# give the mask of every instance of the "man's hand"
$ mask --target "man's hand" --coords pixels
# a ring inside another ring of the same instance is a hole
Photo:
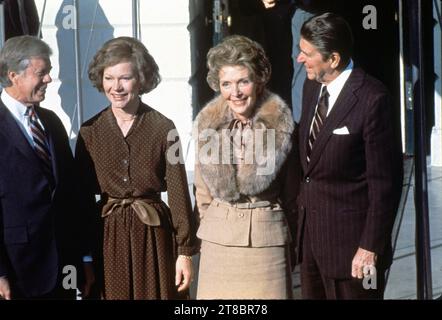
[[[192,262],[190,257],[179,255],[176,262],[176,270],[175,285],[178,286],[178,292],[184,291],[190,287],[190,284],[192,280],[193,272]]]
[[[377,257],[376,253],[360,248],[359,247],[352,261],[352,277],[360,279],[361,279],[368,273],[366,272],[370,270],[370,267],[374,267],[376,264]]]
[[[11,300],[11,295],[9,282],[7,278],[3,276],[4,277],[0,277],[0,297],[6,300]]]
[[[263,3],[266,9],[273,8],[276,4],[276,0],[262,0]]]
[[[90,293],[92,286],[95,282],[95,275],[93,267],[92,262],[84,262],[83,264],[84,270],[85,282],[82,288],[81,289],[81,296],[84,298],[88,297]]]

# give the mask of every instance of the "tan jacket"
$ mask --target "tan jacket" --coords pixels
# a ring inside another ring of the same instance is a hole
[[[196,203],[200,219],[200,224],[197,235],[200,239],[228,246],[242,246],[261,247],[287,245],[294,239],[296,227],[296,199],[298,191],[300,178],[300,170],[297,149],[292,146],[295,139],[293,122],[290,111],[283,101],[276,95],[266,92],[253,117],[253,129],[274,129],[276,136],[275,152],[273,160],[275,164],[273,173],[265,175],[257,175],[257,165],[249,165],[237,167],[233,164],[211,164],[199,162],[198,154],[195,169],[195,191]],[[202,110],[195,121],[196,132],[200,132],[206,129],[211,129],[221,137],[222,130],[227,128],[232,121],[233,117],[226,103],[221,97],[217,97]],[[197,152],[204,149],[204,140],[197,140]],[[254,141],[246,141],[246,145],[251,145]]]
[[[203,181],[198,169],[196,169],[195,178],[196,193],[198,208],[200,215],[200,225],[197,234],[198,238],[208,241],[228,246],[242,246],[261,247],[285,245],[291,242],[291,238],[288,220],[284,211],[279,204],[275,204],[260,208],[237,208],[234,204],[230,204],[211,198]]]

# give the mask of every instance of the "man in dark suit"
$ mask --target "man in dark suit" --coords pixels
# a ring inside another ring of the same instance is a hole
[[[385,285],[384,275],[392,260],[391,234],[402,189],[402,160],[392,127],[392,112],[388,92],[380,82],[354,66],[351,58],[353,42],[351,30],[345,20],[331,12],[308,19],[301,29],[300,52],[297,61],[304,64],[307,74],[303,92],[303,108],[299,131],[300,154],[303,172],[303,179],[298,200],[299,211],[298,240],[298,258],[301,263],[301,277],[302,297],[308,299],[382,299]]]
[[[38,298],[47,299],[58,298],[67,299],[76,297],[75,278],[85,271],[86,285],[84,292],[86,295],[93,280],[93,273],[89,267],[83,269],[82,259],[90,251],[88,237],[90,226],[82,216],[84,206],[87,202],[76,187],[73,158],[69,145],[67,134],[61,122],[53,112],[39,107],[39,103],[44,100],[47,86],[52,80],[49,74],[51,67],[49,58],[51,51],[48,45],[39,39],[31,36],[12,37],[6,42],[0,53],[0,81],[3,88],[0,98],[0,298],[9,299],[19,299]],[[70,266],[76,267],[77,275]]]

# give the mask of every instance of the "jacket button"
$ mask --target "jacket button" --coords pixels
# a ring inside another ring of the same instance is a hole
[[[306,184],[307,183],[310,183],[310,177],[307,176],[305,179]]]
[[[241,218],[245,217],[244,216],[244,213],[239,213],[238,217],[239,216]]]

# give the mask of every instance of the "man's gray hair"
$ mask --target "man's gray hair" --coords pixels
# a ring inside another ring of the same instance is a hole
[[[0,83],[2,87],[10,87],[12,84],[8,77],[8,72],[12,71],[18,73],[23,72],[29,65],[31,58],[40,58],[48,60],[52,52],[51,48],[43,41],[36,37],[25,35],[11,38],[6,41],[0,53]]]

